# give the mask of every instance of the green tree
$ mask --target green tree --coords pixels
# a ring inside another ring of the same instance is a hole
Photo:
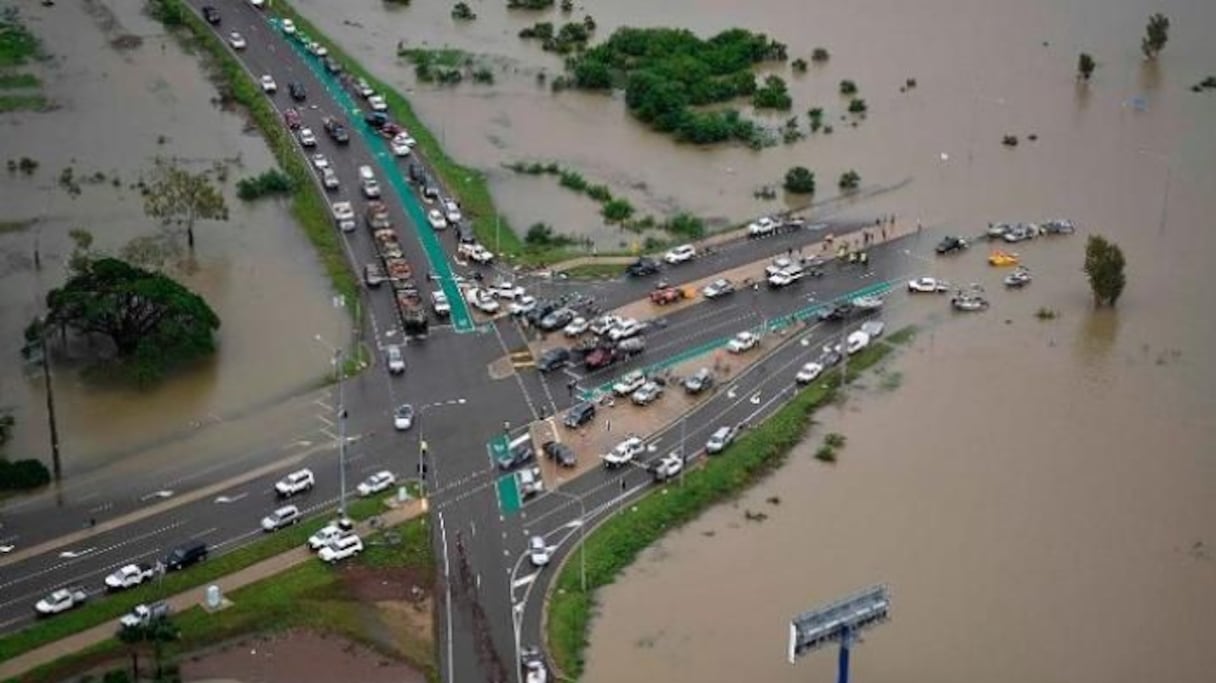
[[[838,187],[843,191],[852,191],[859,187],[861,179],[860,175],[854,170],[849,170],[842,174],[838,182]]]
[[[1141,47],[1143,53],[1147,59],[1155,59],[1159,53],[1165,46],[1168,40],[1168,34],[1170,23],[1168,18],[1160,13],[1155,13],[1149,17],[1146,29],[1146,33],[1142,40]]]
[[[103,336],[111,341],[116,352],[116,362],[123,364],[137,382],[145,383],[160,378],[169,368],[214,352],[213,332],[221,326],[218,316],[202,298],[163,274],[145,270],[114,258],[102,257],[90,261],[83,270],[71,276],[63,286],[50,291],[47,296],[47,324],[88,336]]]
[[[463,20],[468,21],[475,20],[477,16],[466,2],[457,2],[453,7],[451,14],[452,18],[456,20]]]
[[[816,63],[820,63],[827,62],[830,58],[829,52],[826,48],[820,47],[816,47],[812,52],[811,60]]]
[[[867,113],[868,107],[864,99],[858,98],[853,98],[848,105],[848,109],[849,113],[862,114]]]
[[[10,440],[15,424],[15,419],[7,408],[0,412],[0,448]]]
[[[180,636],[180,631],[165,615],[150,620],[146,623],[133,626],[122,626],[118,633],[118,639],[129,646],[132,659],[132,680],[140,680],[138,659],[140,647],[151,643],[156,671],[154,680],[159,681],[163,679],[164,644],[177,640]]]
[[[1093,72],[1096,67],[1096,63],[1092,56],[1083,52],[1079,54],[1078,63],[1078,77],[1085,81],[1089,81]]]
[[[147,215],[160,221],[166,225],[175,225],[186,228],[189,248],[193,249],[195,242],[193,228],[196,220],[228,220],[228,210],[221,191],[214,183],[211,170],[193,174],[173,161],[158,159],[149,182],[144,192],[144,210]]]
[[[808,64],[806,60],[802,58],[797,58],[791,62],[791,67],[794,72],[799,73],[805,73],[808,68]]]
[[[1092,235],[1088,238],[1083,269],[1088,278],[1094,298],[1095,306],[1109,305],[1114,307],[1126,284],[1125,259],[1119,246],[1099,235]]]
[[[801,166],[796,166],[789,169],[785,175],[783,187],[786,191],[795,194],[812,194],[815,190],[815,184],[814,175],[808,168]]]
[[[858,87],[854,81],[846,79],[841,81],[839,85],[839,91],[841,95],[848,96],[855,95],[858,91]]]

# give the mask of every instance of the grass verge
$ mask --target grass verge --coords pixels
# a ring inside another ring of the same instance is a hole
[[[183,27],[189,31],[195,45],[203,49],[210,58],[211,75],[222,98],[242,105],[261,132],[283,172],[291,179],[293,190],[291,206],[293,215],[316,250],[320,261],[335,290],[349,301],[355,301],[359,294],[358,283],[330,214],[330,209],[274,109],[256,84],[209,26],[180,0],[150,0],[156,16],[174,19],[165,21],[167,28]],[[346,307],[353,314],[353,307]]]
[[[17,7],[5,7],[0,9],[0,66],[13,66],[25,64],[39,56],[41,49],[40,41],[21,23]]]
[[[563,271],[570,279],[585,279],[614,278],[623,276],[628,265],[623,263],[587,263]]]
[[[0,73],[0,89],[12,89],[35,88],[39,87],[41,83],[40,79],[35,75],[26,73]]]
[[[378,645],[369,635],[358,603],[351,599],[340,580],[340,567],[332,567],[317,561],[309,561],[267,579],[235,591],[226,597],[234,603],[231,607],[212,614],[197,606],[172,618],[181,631],[181,639],[169,647],[169,654],[179,655],[245,634],[303,628],[340,635],[373,647]],[[434,576],[434,560],[430,550],[426,517],[419,517],[391,530],[402,542],[395,546],[372,546],[355,562],[376,567],[413,567],[430,577]],[[32,671],[19,679],[24,682],[61,680],[65,674],[81,671],[121,655],[126,649],[116,638]],[[427,674],[429,680],[438,681],[438,671],[433,649],[425,655],[407,652],[409,662]]]
[[[839,375],[835,373],[799,392],[792,400],[720,455],[709,460],[705,466],[689,472],[682,485],[664,487],[664,495],[648,494],[632,505],[627,513],[608,519],[587,537],[584,551],[588,592],[581,592],[579,562],[566,562],[553,587],[547,607],[546,635],[548,650],[557,666],[570,678],[577,679],[583,672],[588,627],[594,610],[594,590],[611,583],[645,549],[671,530],[690,522],[710,506],[735,496],[781,465],[812,424],[812,415],[818,408],[831,402],[839,384]],[[873,366],[890,353],[893,347],[888,344],[875,344],[849,359],[849,379]],[[907,339],[912,335],[905,329],[893,334],[892,338]]]
[[[35,624],[28,628],[0,639],[0,661],[6,660],[68,636],[117,618],[131,610],[137,604],[153,602],[202,585],[271,557],[306,544],[308,537],[325,524],[329,517],[319,517],[276,533],[249,545],[207,561],[186,571],[169,574],[158,584],[147,584],[86,605],[78,609]],[[365,519],[380,511],[383,503],[377,499],[359,499],[348,504],[348,516],[355,520]]]
[[[8,94],[4,95],[0,95],[0,113],[14,112],[19,111],[40,111],[46,109],[50,103],[46,97],[40,94]]]

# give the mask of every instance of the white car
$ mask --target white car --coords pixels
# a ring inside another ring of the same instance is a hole
[[[317,57],[324,57],[328,55],[328,51],[326,47],[315,41],[308,46],[309,51]]]
[[[508,309],[511,315],[518,316],[525,315],[536,309],[538,303],[534,296],[529,295],[525,295],[518,298],[510,304]]]
[[[474,307],[483,313],[491,315],[496,314],[500,308],[498,301],[487,291],[478,289],[474,289],[469,291],[468,299]]]
[[[291,473],[286,476],[277,482],[274,487],[275,492],[279,497],[286,498],[311,490],[315,485],[315,478],[313,472],[309,469],[305,468]]]
[[[463,218],[460,209],[456,202],[450,199],[447,199],[442,202],[443,209],[445,217],[450,224],[455,225],[459,223]]]
[[[737,434],[736,427],[724,426],[716,430],[710,437],[706,445],[706,452],[709,454],[718,454],[725,450],[734,440]]]
[[[885,324],[880,321],[869,321],[862,324],[859,331],[865,332],[872,340],[881,336],[885,329]]]
[[[247,45],[245,40],[239,32],[231,32],[229,36],[229,43],[234,50],[243,50]],[[270,77],[265,75],[264,79]],[[270,85],[274,85],[272,80]],[[273,93],[273,89],[268,91]]]
[[[277,85],[271,75],[267,74],[260,77],[260,85],[264,92],[270,94],[277,92]]]
[[[805,272],[799,265],[791,265],[789,268],[772,274],[768,277],[768,283],[770,287],[779,288],[790,285],[796,282],[804,276]]]
[[[400,157],[408,156],[412,148],[402,140],[395,137],[390,142],[390,148],[394,155]]]
[[[369,97],[375,94],[370,84],[365,79],[361,78],[357,80],[355,87],[357,93],[361,96],[365,98]]]
[[[273,532],[284,527],[298,523],[300,521],[301,515],[300,509],[293,505],[288,505],[277,509],[265,517],[261,521],[261,528],[266,532]]]
[[[646,406],[653,402],[662,396],[663,392],[663,387],[656,382],[652,381],[647,381],[642,386],[632,393],[631,400],[635,405],[642,406]]]
[[[931,277],[922,277],[909,281],[907,285],[909,293],[943,293],[949,291],[950,287],[950,283]]]
[[[393,141],[400,142],[411,149],[417,145],[416,140],[405,131],[403,130],[394,136]]]
[[[360,496],[369,496],[387,490],[395,484],[395,476],[391,471],[383,470],[373,474],[366,480],[358,485],[357,490]]]
[[[723,278],[719,278],[702,288],[702,293],[705,298],[709,299],[713,299],[725,296],[735,291],[735,286],[729,279]]]
[[[338,221],[353,220],[355,216],[352,204],[348,201],[340,201],[332,204],[332,210],[334,218]]]
[[[669,264],[673,265],[686,262],[695,257],[696,251],[694,247],[690,244],[686,244],[675,247],[664,254],[664,260]]]
[[[436,230],[441,230],[447,228],[447,222],[442,212],[437,209],[431,209],[428,213],[427,218],[432,228]]]
[[[317,138],[311,128],[305,127],[300,129],[298,136],[301,145],[309,148],[317,146]]]
[[[316,153],[311,156],[311,161],[318,170],[330,168],[330,162],[324,154]]]
[[[387,110],[388,106],[383,96],[379,95],[372,95],[367,98],[368,106],[374,111],[379,112],[383,112]]]
[[[432,306],[436,315],[443,317],[450,315],[451,311],[451,307],[446,295],[443,291],[437,290],[432,292]]]
[[[683,457],[678,453],[674,452],[653,463],[649,468],[655,481],[660,482],[666,481],[676,476],[682,471],[684,464]]]
[[[617,316],[609,314],[601,316],[593,320],[589,326],[589,330],[596,335],[605,335],[611,330],[621,325],[625,321]]]
[[[326,168],[322,170],[322,180],[323,184],[326,189],[338,189],[340,185],[339,178],[335,171],[331,168]]]
[[[748,235],[752,237],[766,236],[773,233],[777,227],[777,223],[770,217],[765,216],[757,219],[748,226]]]
[[[147,625],[154,619],[167,617],[171,611],[169,605],[164,602],[157,602],[150,605],[142,604],[136,605],[132,611],[122,616],[119,621],[120,627],[133,628],[143,625]]]
[[[360,537],[355,534],[351,533],[334,538],[328,545],[321,548],[318,554],[319,559],[328,563],[333,563],[353,556],[363,551],[364,547]]]
[[[863,331],[856,331],[848,335],[845,342],[846,352],[850,355],[855,354],[868,346],[870,341],[869,335]]]
[[[602,457],[606,468],[613,468],[622,466],[632,462],[635,457],[641,453],[645,448],[642,438],[637,436],[631,436],[618,444],[607,454]]]
[[[490,263],[494,257],[493,253],[480,244],[475,243],[461,243],[458,248],[458,253],[475,262],[480,263]]]
[[[543,537],[539,536],[532,536],[529,542],[529,557],[531,564],[535,567],[540,568],[548,565],[551,559],[552,554]]]
[[[397,407],[394,412],[394,428],[399,431],[408,431],[412,426],[414,418],[414,411],[411,404],[406,403]]]
[[[155,568],[147,564],[127,564],[107,576],[104,581],[108,590],[114,591],[132,588],[154,577],[156,572]]]
[[[393,344],[387,346],[385,350],[388,369],[391,374],[400,374],[405,372],[406,368],[405,360],[400,346]]]
[[[296,33],[296,27],[293,20],[289,19],[283,19],[280,24],[282,31],[286,34],[290,35]]]
[[[646,378],[644,374],[641,370],[636,370],[627,374],[614,384],[612,388],[615,394],[619,396],[626,396],[631,394],[643,386],[646,382]]]
[[[259,9],[263,8],[265,5],[265,0],[249,0],[251,5],[252,6]]]
[[[70,610],[83,604],[89,596],[82,588],[65,588],[56,590],[35,604],[35,611],[40,616],[49,616]]]
[[[361,188],[364,195],[370,199],[378,199],[381,195],[380,187],[377,180],[373,179],[365,179],[361,180]]]
[[[794,265],[790,259],[785,257],[777,257],[765,268],[765,273],[766,277],[770,277],[779,273],[785,272]]]
[[[499,281],[490,286],[490,293],[498,299],[514,300],[525,295],[525,291],[523,287],[517,286],[511,282],[505,281]]]
[[[589,327],[588,321],[584,318],[580,317],[576,317],[564,328],[563,333],[568,337],[577,337],[588,331]]]
[[[727,346],[727,350],[732,353],[740,354],[750,350],[758,346],[760,342],[759,338],[752,332],[745,331],[739,333],[728,342]]]
[[[309,537],[308,542],[309,548],[314,551],[320,550],[334,540],[343,535],[350,533],[353,528],[353,522],[348,519],[334,520]]]
[[[614,327],[608,331],[608,336],[611,341],[617,342],[640,334],[645,329],[643,324],[634,319],[627,319],[620,322],[618,326]]]
[[[818,378],[823,371],[823,367],[819,363],[813,362],[808,362],[802,366],[794,378],[797,384],[808,384]]]

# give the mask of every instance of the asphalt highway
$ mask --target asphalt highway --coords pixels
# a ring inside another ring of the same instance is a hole
[[[649,475],[630,468],[610,472],[597,468],[529,502],[515,515],[503,509],[496,487],[499,475],[486,444],[496,436],[521,433],[529,422],[561,413],[575,401],[566,387],[572,378],[587,392],[634,368],[652,368],[710,354],[725,338],[856,292],[870,290],[901,274],[903,259],[899,245],[872,248],[870,268],[828,266],[822,279],[806,279],[784,290],[741,291],[719,301],[704,302],[664,316],[647,331],[647,351],[628,361],[591,373],[575,368],[543,375],[527,367],[503,379],[490,379],[490,365],[527,345],[535,333],[507,316],[463,333],[435,319],[428,339],[405,341],[388,287],[364,290],[360,302],[365,322],[354,340],[324,340],[317,353],[323,369],[328,345],[363,344],[376,358],[372,368],[345,383],[348,491],[373,471],[389,468],[400,480],[418,476],[426,442],[424,486],[431,498],[433,542],[443,578],[438,602],[441,672],[447,681],[518,680],[517,645],[539,644],[539,603],[551,571],[533,571],[522,556],[529,534],[542,534],[554,544],[558,560],[575,542],[584,506],[590,524],[651,485]],[[78,584],[99,593],[103,576],[124,563],[156,560],[185,539],[204,539],[218,554],[260,538],[259,519],[277,506],[272,484],[291,469],[307,466],[317,475],[317,488],[292,500],[309,514],[333,514],[340,493],[336,432],[337,386],[294,399],[292,418],[260,435],[240,452],[184,456],[172,467],[143,461],[80,476],[51,493],[4,504],[0,540],[15,547],[0,559],[0,632],[10,632],[32,621],[32,603],[56,587]],[[341,235],[353,267],[376,260],[373,243],[360,218],[367,201],[358,190],[357,169],[364,164],[375,168],[399,238],[415,273],[473,273],[453,257],[454,240],[418,220],[421,202],[399,183],[386,182],[405,169],[368,130],[352,104],[359,98],[322,69],[320,60],[288,40],[267,15],[244,2],[213,2],[223,13],[218,35],[239,31],[248,46],[234,53],[255,80],[270,73],[279,89],[267,98],[281,111],[294,106],[317,136],[318,146],[301,154],[323,154],[340,179],[340,188],[327,197],[352,202],[361,226]],[[719,425],[757,422],[791,393],[793,371],[839,327],[814,325],[771,336],[761,351],[768,355],[682,421],[650,437],[647,459],[668,453],[677,441],[700,445]],[[839,235],[858,225],[834,225],[721,245],[712,253],[648,278],[616,280],[585,285],[525,276],[520,281],[539,297],[579,290],[607,309],[644,297],[658,278],[678,285],[817,241],[826,230]],[[350,145],[336,146],[323,131],[324,116],[341,116],[352,133]],[[391,421],[392,408],[407,401],[415,407],[417,423],[408,433],[394,432]],[[403,344],[407,370],[392,377],[379,360],[388,344]],[[293,102],[287,91],[290,82],[302,83],[308,95],[303,103]],[[206,0],[188,0],[197,12]],[[557,334],[544,345],[564,343]]]

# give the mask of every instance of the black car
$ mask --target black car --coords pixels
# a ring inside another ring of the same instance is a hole
[[[685,378],[683,384],[685,391],[690,394],[697,394],[711,387],[714,382],[714,377],[710,368],[701,368],[695,373]]]
[[[510,443],[505,454],[498,457],[497,462],[498,467],[502,470],[511,470],[525,463],[532,461],[535,457],[530,436],[525,435],[516,439]]]
[[[389,121],[388,116],[382,112],[376,112],[368,112],[364,115],[364,119],[367,124],[373,128],[378,129],[384,127]]]
[[[590,402],[582,402],[575,405],[568,410],[563,421],[565,426],[572,429],[578,428],[594,419],[596,412],[596,407],[594,403]]]
[[[642,257],[635,262],[629,265],[626,269],[626,274],[632,277],[641,277],[657,273],[660,269],[659,263],[653,259],[646,257]]]
[[[323,122],[324,128],[328,135],[338,144],[348,144],[350,140],[349,133],[344,125],[336,119],[331,117],[326,117]]]
[[[292,82],[287,86],[292,99],[298,102],[304,101],[307,96],[304,86],[298,82]]]
[[[542,449],[547,457],[551,459],[560,466],[569,468],[577,466],[577,457],[573,449],[568,445],[554,441],[550,441],[543,444]]]
[[[830,347],[825,347],[823,352],[816,361],[821,367],[826,368],[832,367],[840,363],[843,359],[842,353]]]
[[[942,255],[964,250],[968,246],[967,242],[963,238],[955,236],[946,236],[936,245],[936,253]]]
[[[558,347],[545,350],[538,359],[536,366],[539,371],[544,372],[550,372],[566,365],[570,362],[571,356],[570,351],[563,347]]]
[[[221,17],[219,11],[213,6],[208,5],[201,8],[203,16],[208,23],[214,25],[219,25],[221,22]]]
[[[822,321],[843,321],[853,316],[856,311],[856,307],[849,301],[838,303],[829,308],[820,311],[818,318]]]
[[[167,555],[164,561],[166,571],[173,571],[180,570],[207,559],[208,548],[205,542],[199,541],[191,541],[175,548]]]

